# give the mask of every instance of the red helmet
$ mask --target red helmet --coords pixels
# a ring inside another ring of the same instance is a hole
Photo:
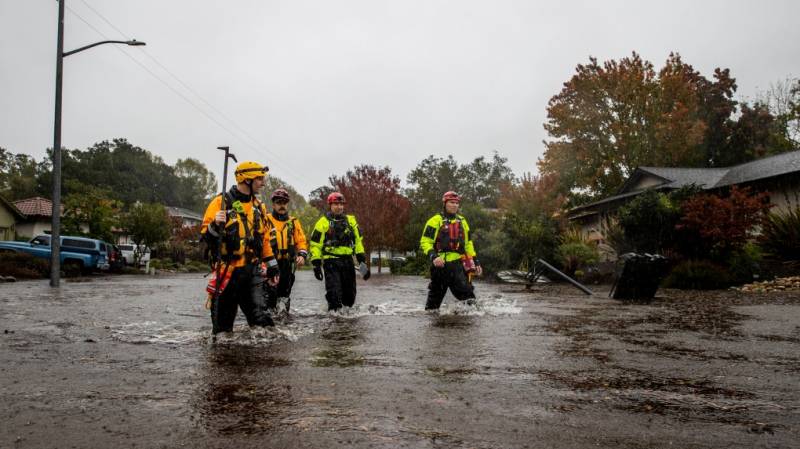
[[[345,198],[341,193],[337,192],[332,192],[334,193],[329,194],[327,198],[327,202],[328,204],[339,203],[344,204],[346,203]]]
[[[272,193],[270,198],[273,203],[277,200],[283,200],[289,203],[290,199],[289,193],[286,190],[282,188],[278,188]]]
[[[459,203],[460,203],[460,197],[456,192],[452,191],[448,191],[443,195],[442,200],[443,204],[447,202],[448,201],[455,201]]]

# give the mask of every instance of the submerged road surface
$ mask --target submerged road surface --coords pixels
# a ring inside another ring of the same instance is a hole
[[[209,313],[203,309],[205,280],[199,275],[105,277],[66,283],[52,291],[44,280],[0,285],[0,447],[68,447],[373,448],[492,448],[533,447],[706,448],[798,447],[800,433],[800,299],[787,295],[766,301],[730,291],[706,298],[668,291],[651,304],[624,304],[599,297],[587,298],[570,290],[549,289],[531,293],[500,285],[478,284],[479,303],[476,308],[453,306],[450,294],[441,313],[423,312],[426,282],[422,278],[378,276],[359,284],[357,308],[337,316],[325,313],[322,285],[308,271],[299,273],[293,301],[294,316],[271,330],[248,330],[239,316],[235,334],[211,343]]]

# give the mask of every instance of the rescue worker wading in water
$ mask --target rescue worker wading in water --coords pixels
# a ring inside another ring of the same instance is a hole
[[[271,248],[268,235],[265,231],[267,211],[265,205],[256,198],[262,188],[268,168],[250,161],[237,165],[235,173],[237,185],[212,200],[205,213],[201,233],[211,250],[219,255],[218,262],[222,265],[212,267],[212,281],[219,285],[217,298],[210,297],[211,303],[212,330],[214,334],[232,331],[238,307],[242,309],[250,326],[274,326],[273,321],[267,310],[261,285],[265,281],[276,284],[279,279],[279,269]],[[208,293],[213,296],[214,288],[210,284]]]
[[[344,214],[345,198],[340,192],[333,192],[327,198],[327,202],[331,211],[318,220],[312,233],[310,242],[311,262],[314,267],[314,275],[318,280],[323,281],[323,269],[326,292],[326,299],[328,303],[328,310],[339,310],[344,306],[351,307],[355,304],[356,292],[356,282],[353,255],[356,256],[364,280],[368,280],[371,274],[365,263],[365,257],[362,239],[355,216]]]
[[[308,257],[308,245],[300,221],[296,218],[288,214],[288,204],[290,200],[289,194],[285,189],[279,188],[274,191],[271,196],[272,208],[272,213],[267,216],[267,231],[271,248],[277,260],[280,271],[280,280],[276,286],[264,284],[268,294],[267,306],[273,313],[277,312],[278,302],[283,302],[287,313],[289,312],[291,290],[295,280],[295,267],[303,267]]]
[[[432,264],[431,271],[431,277],[425,310],[439,309],[448,288],[457,299],[461,301],[467,300],[474,301],[475,295],[469,277],[473,273],[480,276],[482,272],[473,244],[469,237],[469,226],[466,219],[458,213],[461,198],[454,191],[448,191],[443,196],[443,212],[431,217],[426,224],[420,242],[420,248],[429,258]]]

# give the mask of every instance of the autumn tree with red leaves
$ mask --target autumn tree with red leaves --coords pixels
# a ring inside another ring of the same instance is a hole
[[[516,183],[504,183],[499,186],[500,192],[498,206],[503,210],[515,213],[529,219],[541,216],[548,217],[553,217],[561,211],[567,198],[557,190],[558,179],[557,175],[551,174],[536,176],[526,172]]]
[[[322,197],[335,190],[343,194],[346,200],[346,213],[356,215],[364,240],[365,250],[368,255],[374,250],[378,251],[379,259],[378,272],[381,272],[380,261],[381,251],[404,248],[405,244],[404,231],[409,219],[411,205],[408,199],[400,193],[400,177],[393,176],[389,167],[377,168],[371,165],[360,165],[348,170],[344,176],[333,176],[329,178],[330,186],[323,186],[312,192],[312,204],[318,204]]]
[[[766,193],[751,193],[750,189],[733,186],[727,196],[712,194],[698,194],[686,200],[682,206],[683,215],[676,228],[687,240],[697,242],[693,245],[696,252],[704,252],[707,254],[695,254],[724,259],[735,250],[741,249],[754,234],[764,221],[771,206]],[[692,235],[700,237],[692,239]]]

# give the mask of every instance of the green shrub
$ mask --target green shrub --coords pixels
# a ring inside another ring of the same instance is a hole
[[[480,246],[476,242],[476,249],[478,252],[478,258],[486,275],[491,275],[499,271],[511,268],[516,268],[516,266],[511,266],[508,256],[507,245],[507,238],[498,226],[482,235]]]
[[[672,244],[675,231],[675,225],[679,222],[680,212],[667,195],[653,190],[647,190],[619,209],[619,224],[623,230],[625,242],[639,252],[656,253],[661,253],[664,249]]]
[[[770,213],[764,223],[761,231],[761,235],[759,239],[761,247],[770,255],[786,260],[800,260],[800,207],[782,213]]]
[[[2,252],[0,255],[0,275],[7,276],[12,276],[16,278],[33,279],[47,277],[50,270],[48,261],[25,253],[20,253]]]
[[[721,266],[705,260],[690,260],[681,263],[674,267],[664,282],[662,286],[669,288],[707,290],[725,288],[731,285],[731,278],[727,271]]]
[[[599,259],[597,248],[589,244],[581,242],[569,242],[559,245],[556,254],[556,258],[563,268],[564,272],[568,275],[573,276],[578,269],[597,262]]]
[[[524,270],[532,266],[535,261],[540,258],[549,261],[553,261],[558,247],[557,224],[554,220],[543,217],[528,219],[509,213],[505,218],[501,230],[504,236],[505,254],[509,261],[510,266]],[[480,258],[481,248],[478,248]]]
[[[419,252],[417,252],[416,256],[408,258],[405,264],[400,267],[397,272],[392,271],[393,274],[419,276],[429,276],[430,263],[427,257]]]
[[[625,236],[625,232],[620,224],[618,219],[614,218],[610,218],[605,221],[604,226],[602,226],[603,231],[602,233],[607,244],[619,255],[635,251],[633,245],[629,243]]]
[[[732,283],[737,284],[742,284],[751,282],[761,274],[761,270],[760,265],[763,258],[762,253],[760,248],[752,243],[748,243],[739,250],[732,253],[727,262],[728,268],[728,272],[731,278]]]

